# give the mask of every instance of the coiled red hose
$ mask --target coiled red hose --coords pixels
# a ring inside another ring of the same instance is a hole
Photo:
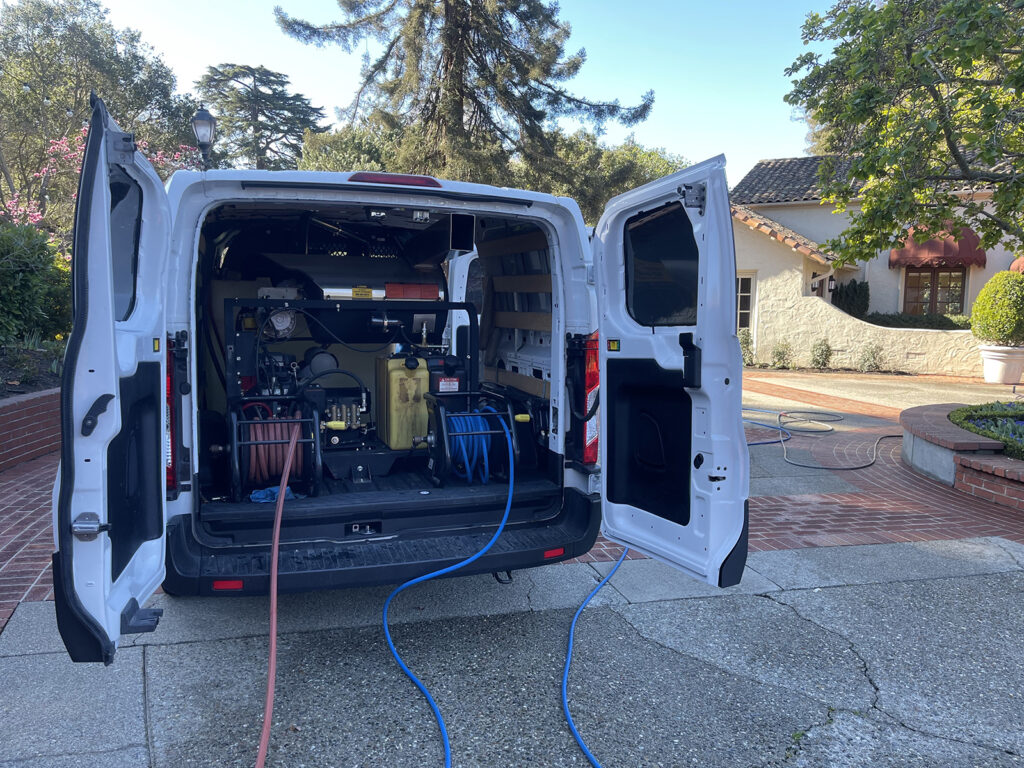
[[[289,436],[288,423],[271,416],[265,419],[257,417],[249,425],[249,441],[279,441],[271,444],[250,444],[249,449],[249,465],[247,481],[250,486],[259,487],[276,481],[282,476],[288,447],[285,443]],[[294,475],[303,476],[303,454],[300,450],[294,456]],[[300,418],[298,411],[293,418]]]
[[[262,728],[256,764],[256,768],[264,768],[269,744],[273,710],[276,675],[277,637],[277,598],[278,564],[281,526],[284,501],[300,431],[300,424],[294,423],[292,427],[288,445],[262,446],[283,449],[283,463],[274,519],[271,550],[269,591],[270,597],[270,636],[267,687]],[[284,424],[276,424],[277,428]]]

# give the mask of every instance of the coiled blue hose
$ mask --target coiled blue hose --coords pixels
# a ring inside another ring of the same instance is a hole
[[[451,451],[454,459],[462,458],[464,471],[460,472],[456,466],[455,471],[456,475],[472,483],[479,468],[480,479],[483,484],[489,483],[489,454],[491,439],[490,434],[457,434],[459,433],[482,432],[489,430],[489,426],[485,417],[476,415],[468,416],[448,416],[449,431],[456,434],[451,435]],[[494,409],[488,407],[484,409],[494,413]]]
[[[410,580],[397,587],[386,599],[383,609],[383,626],[387,644],[398,665],[423,694],[431,708],[438,724],[443,743],[445,768],[451,768],[451,753],[449,739],[445,723],[439,708],[428,690],[403,661],[394,644],[388,626],[388,613],[391,602],[398,594],[409,587],[453,572],[464,567],[478,559],[491,549],[504,529],[509,516],[513,498],[514,484],[514,455],[512,438],[508,427],[499,415],[495,418],[501,425],[507,441],[509,474],[508,493],[505,509],[497,529],[484,547],[471,556],[455,564]],[[488,468],[486,447],[489,446],[489,435],[468,435],[473,438],[487,437],[486,443],[471,442],[463,445],[466,463],[465,468],[471,482],[475,462],[481,458],[479,451],[483,450],[481,468],[486,483]],[[488,429],[487,420],[483,415],[469,417],[450,417],[457,418],[478,419],[483,425],[482,430]],[[481,431],[474,429],[458,429],[452,431]],[[482,410],[497,413],[489,407]]]
[[[569,727],[578,745],[594,768],[601,768],[600,764],[588,748],[576,727],[569,709],[567,690],[567,686],[572,657],[576,624],[583,611],[592,599],[610,579],[618,569],[630,550],[625,547],[618,560],[610,571],[592,591],[577,610],[570,627],[568,641],[568,647],[562,681],[561,691],[563,710]]]

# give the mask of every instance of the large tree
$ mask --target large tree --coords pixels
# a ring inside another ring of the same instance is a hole
[[[93,0],[22,0],[4,5],[0,11],[0,210],[12,204],[30,207],[45,217],[50,206],[69,199],[74,190],[74,178],[67,184],[43,170],[53,163],[54,142],[74,141],[84,121],[89,119],[89,94],[92,89],[102,96],[123,129],[133,131],[151,146],[174,150],[192,138],[188,120],[195,109],[195,100],[175,94],[175,79],[171,69],[142,42],[137,31],[114,28],[101,5]],[[57,229],[67,222],[44,222]]]
[[[524,157],[551,155],[549,131],[557,118],[574,117],[598,126],[611,119],[630,125],[645,119],[653,104],[653,92],[646,93],[638,106],[624,107],[617,101],[596,101],[574,95],[564,86],[584,65],[585,50],[567,56],[564,51],[571,27],[558,19],[558,5],[537,0],[337,0],[342,19],[322,26],[290,16],[280,7],[274,9],[279,24],[286,33],[309,44],[336,44],[351,52],[359,42],[370,39],[380,42],[379,54],[366,60],[359,89],[348,111],[350,118],[370,117],[371,125],[406,129],[398,160],[407,171],[433,170],[447,177],[490,181],[512,154]]]
[[[822,164],[822,181],[827,198],[842,207],[857,199],[847,231],[829,245],[844,259],[866,259],[902,240],[911,226],[922,236],[967,225],[975,228],[988,248],[1001,240],[1013,247],[1024,246],[1024,101],[1024,2],[1014,0],[839,0],[826,14],[810,13],[803,27],[803,41],[830,53],[805,52],[786,72],[798,76],[786,101],[805,109],[818,130],[817,136],[825,150],[849,161],[848,173],[835,161]]]
[[[229,162],[259,169],[294,169],[300,153],[304,132],[324,130],[319,125],[325,116],[322,108],[315,107],[301,94],[289,91],[289,77],[263,67],[227,63],[208,67],[207,73],[196,83],[197,90],[216,115],[219,140]]]

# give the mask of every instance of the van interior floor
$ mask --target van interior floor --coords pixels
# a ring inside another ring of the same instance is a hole
[[[381,535],[397,532],[395,528],[422,527],[439,528],[466,525],[466,515],[472,515],[474,524],[479,524],[482,511],[494,510],[495,522],[499,519],[507,499],[508,484],[499,480],[484,484],[453,480],[440,487],[433,486],[427,473],[423,472],[397,472],[362,483],[328,479],[326,494],[286,500],[281,525],[297,534],[297,528],[330,528],[336,540],[340,529],[350,533],[353,525],[359,525],[364,537],[369,524],[371,533]],[[254,543],[266,539],[274,516],[274,503],[222,501],[207,501],[200,506],[199,521],[212,536],[230,536],[232,543]],[[537,473],[520,472],[516,478],[511,519],[520,521],[544,519],[558,509],[562,490],[559,484]]]

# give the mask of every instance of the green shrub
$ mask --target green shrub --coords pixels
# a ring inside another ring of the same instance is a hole
[[[981,341],[1002,346],[1024,346],[1024,274],[1007,270],[996,273],[982,288],[974,304],[971,317],[971,327],[974,334]]]
[[[829,367],[833,351],[827,339],[823,337],[818,340],[812,345],[811,352],[811,365],[813,368],[824,369]]]
[[[791,345],[787,342],[779,342],[773,346],[770,357],[772,368],[783,369],[792,367],[792,357],[793,353]]]
[[[1024,430],[1020,422],[1024,422],[1024,402],[994,402],[985,404],[969,406],[954,410],[949,415],[949,419],[958,426],[969,431],[1004,442],[1004,455],[1018,459],[1024,459]]]
[[[18,225],[0,221],[0,296],[4,297],[0,303],[0,343],[9,343],[24,336],[28,331],[46,328],[49,319],[47,313],[52,281],[59,279],[56,273],[56,253],[46,234],[29,225]]]
[[[954,315],[932,314],[913,315],[905,313],[884,313],[872,312],[862,318],[865,322],[884,327],[911,328],[949,330],[968,330],[972,327],[970,317],[965,315]]]
[[[876,343],[869,343],[863,348],[858,361],[858,370],[865,372],[876,372],[883,370],[883,350],[882,346]]]
[[[870,289],[867,281],[858,281],[854,279],[846,283],[838,284],[832,294],[832,304],[838,308],[857,318],[862,318],[867,314],[870,302]]]
[[[753,341],[752,335],[749,329],[741,329],[738,333],[743,365],[750,366],[754,364]]]

